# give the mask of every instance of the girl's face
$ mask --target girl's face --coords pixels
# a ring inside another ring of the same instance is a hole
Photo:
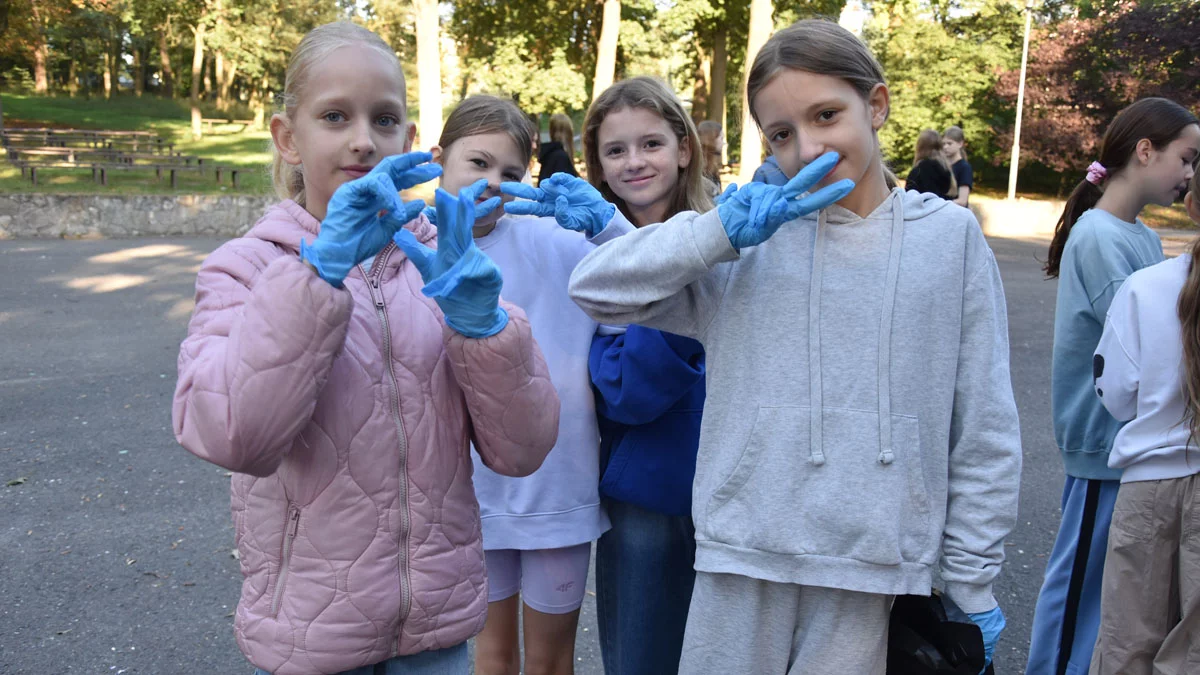
[[[330,197],[340,185],[364,175],[384,157],[410,151],[416,128],[405,121],[405,84],[396,64],[375,49],[350,44],[338,49],[312,68],[293,118],[275,114],[271,122],[272,136],[283,160],[303,169],[306,207],[319,221],[324,219]]]
[[[865,101],[854,87],[841,78],[792,69],[783,69],[758,92],[751,103],[757,115],[763,133],[782,170],[791,179],[805,166],[828,151],[836,151],[841,156],[838,164],[818,185],[823,186],[847,178],[856,182],[856,188],[840,204],[862,216],[874,209],[887,195],[876,132],[888,118],[889,94],[885,85],[877,84]]]
[[[963,148],[963,143],[954,140],[947,137],[943,137],[941,143],[942,149],[944,154],[948,159],[957,157]]]
[[[1137,158],[1144,167],[1142,186],[1149,203],[1157,204],[1166,206],[1175,203],[1186,193],[1200,153],[1200,125],[1192,125],[1186,126],[1177,138],[1161,150],[1154,150],[1147,141],[1138,142]]]
[[[680,182],[680,172],[690,164],[691,149],[687,139],[679,140],[668,123],[656,113],[645,109],[625,107],[611,112],[602,120],[597,133],[597,144],[603,179],[617,196],[624,200],[638,226],[664,221],[671,215],[667,213]]]
[[[482,179],[488,179],[488,189],[478,198],[477,204],[498,195],[502,197],[502,204],[485,217],[475,222],[475,228],[490,228],[503,214],[503,204],[512,201],[514,197],[500,193],[499,184],[506,181],[520,182],[525,174],[524,156],[517,144],[509,134],[499,131],[466,136],[455,141],[447,148],[433,147],[434,160],[443,165],[443,173],[440,184],[443,189],[457,195],[458,191]]]

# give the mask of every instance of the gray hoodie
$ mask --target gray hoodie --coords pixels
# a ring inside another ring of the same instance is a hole
[[[1015,522],[1021,461],[1018,419],[1010,381],[1006,306],[997,264],[971,212],[938,198],[897,189],[865,220],[837,206],[785,224],[764,244],[737,252],[730,244],[715,210],[702,215],[689,211],[601,246],[586,256],[571,275],[570,294],[597,322],[638,324],[696,338],[705,345],[709,380],[693,496],[698,571],[883,594],[929,594],[936,573],[953,601],[969,614],[995,608],[991,587],[1004,558],[1003,541]]]

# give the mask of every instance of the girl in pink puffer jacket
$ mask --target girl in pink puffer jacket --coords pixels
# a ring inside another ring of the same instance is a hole
[[[499,300],[500,272],[470,241],[474,193],[438,194],[438,230],[418,211],[423,204],[401,204],[396,192],[438,176],[426,153],[409,153],[415,129],[405,120],[405,82],[394,53],[376,34],[341,21],[309,32],[289,60],[282,111],[271,120],[276,191],[283,197],[244,237],[225,243],[203,263],[197,280],[196,305],[180,355],[173,418],[177,440],[195,455],[233,471],[232,506],[244,583],[234,625],[239,647],[260,672],[278,675],[346,672],[467,673],[466,641],[485,624],[487,589],[469,446],[472,440],[487,467],[516,477],[534,472],[556,441],[560,405],[523,310]]]

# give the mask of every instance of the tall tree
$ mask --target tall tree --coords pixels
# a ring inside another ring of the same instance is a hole
[[[749,182],[762,159],[761,144],[751,112],[749,103],[743,94],[740,153],[740,181]],[[772,30],[772,0],[751,0],[748,36],[744,63],[747,73],[758,52],[768,39]]]
[[[202,115],[199,107],[200,98],[201,71],[204,64],[204,45],[208,19],[207,11],[204,11],[197,19],[192,28],[194,38],[191,74],[190,109],[191,117],[191,129],[193,138],[199,140],[202,136]],[[202,9],[207,10],[206,1]]]
[[[592,97],[593,101],[606,89],[612,84],[616,66],[617,47],[619,38],[621,18],[621,0],[604,0],[602,24],[598,48]]]
[[[47,63],[49,59],[49,53],[45,30],[45,11],[41,6],[40,0],[31,0],[31,6],[33,22],[35,28],[33,32],[34,42],[32,48],[34,60],[34,72],[35,92],[45,94],[48,90]]]
[[[419,136],[420,147],[427,149],[436,144],[441,134],[442,124],[440,49],[440,32],[437,0],[413,0],[416,13],[417,53],[420,115]]]

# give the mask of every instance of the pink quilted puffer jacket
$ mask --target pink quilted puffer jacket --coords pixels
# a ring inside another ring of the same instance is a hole
[[[177,440],[195,455],[233,471],[232,509],[244,582],[234,624],[238,644],[253,665],[279,675],[339,672],[409,654],[457,645],[483,629],[487,600],[479,511],[473,489],[469,441],[473,440],[484,462],[499,473],[520,477],[536,471],[556,440],[560,404],[523,310],[505,303],[511,321],[497,336],[471,340],[445,327],[438,305],[421,294],[422,278],[399,249],[389,243],[368,270],[358,266],[339,291],[318,277],[298,259],[300,239],[315,237],[320,223],[298,204],[287,200],[271,208],[245,237],[225,243],[203,263],[197,279],[195,310],[180,351],[173,417]],[[423,216],[406,225],[422,241],[433,246],[436,231]]]

